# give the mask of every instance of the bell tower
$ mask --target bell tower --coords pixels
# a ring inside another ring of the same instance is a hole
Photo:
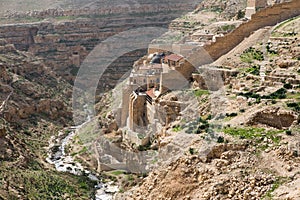
[[[251,16],[256,13],[256,11],[262,8],[263,8],[267,7],[268,3],[267,5],[267,0],[247,0],[247,6],[246,10],[245,15],[246,18],[251,19]]]

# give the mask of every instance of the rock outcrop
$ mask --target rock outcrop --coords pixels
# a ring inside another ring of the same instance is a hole
[[[290,127],[297,119],[297,115],[291,111],[287,111],[282,109],[279,108],[281,107],[269,107],[265,108],[261,109],[263,110],[258,111],[250,117],[249,121],[246,123],[249,125],[255,125],[262,124],[279,129],[286,129]]]

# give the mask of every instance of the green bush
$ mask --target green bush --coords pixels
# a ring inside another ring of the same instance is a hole
[[[177,132],[181,131],[182,129],[183,128],[179,125],[177,125],[173,127],[172,131]]]
[[[283,87],[286,89],[292,89],[294,87],[289,83],[285,83]]]
[[[279,89],[273,93],[269,94],[271,95],[266,95],[262,96],[262,99],[284,99],[286,98],[286,94],[287,92],[285,88],[280,88],[282,89]]]
[[[234,30],[236,28],[235,25],[224,25],[223,27],[222,25],[220,29],[223,31],[229,32],[230,31]]]
[[[195,149],[193,148],[189,148],[189,153],[192,155],[196,154],[195,153]]]
[[[241,10],[239,10],[237,15],[237,19],[241,19],[245,17],[245,11]]]
[[[209,91],[207,90],[196,90],[195,89],[194,94],[196,97],[201,97],[203,95],[208,95],[209,93]]]
[[[246,72],[251,74],[256,75],[258,76],[260,73],[260,66],[258,66],[254,65],[253,67],[246,69]]]
[[[243,96],[247,98],[247,99],[250,98],[260,98],[260,96],[261,95],[250,92],[246,92],[248,93],[240,93],[237,95],[242,96]]]
[[[255,49],[252,47],[249,48],[243,52],[243,53],[240,57],[240,58],[242,62],[251,63],[253,62],[253,60],[263,61],[264,59],[263,52],[260,51]]]
[[[291,108],[295,111],[299,112],[300,110],[300,102],[296,103],[297,102],[293,102],[291,103],[287,103],[287,106]]]
[[[224,141],[224,137],[220,136],[219,136],[217,140],[217,143],[223,143]]]
[[[237,113],[226,113],[226,117],[234,117],[238,115]]]
[[[287,130],[285,131],[287,136],[288,134],[289,136],[292,135],[292,131],[291,130]]]

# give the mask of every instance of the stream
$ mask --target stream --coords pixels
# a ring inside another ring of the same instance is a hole
[[[50,139],[48,149],[48,156],[46,159],[47,162],[55,166],[56,170],[60,172],[67,172],[76,175],[82,175],[86,176],[91,180],[98,183],[94,186],[95,191],[96,189],[95,196],[91,199],[96,200],[112,200],[115,193],[119,191],[118,187],[113,185],[112,186],[113,182],[106,183],[102,183],[99,178],[99,174],[96,174],[83,167],[80,163],[74,160],[73,157],[66,153],[65,149],[67,145],[71,142],[72,138],[76,135],[77,131],[84,125],[90,122],[90,118],[86,122],[81,125],[64,129],[59,132],[57,137],[53,136]]]

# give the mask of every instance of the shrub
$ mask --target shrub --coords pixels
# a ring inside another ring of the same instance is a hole
[[[196,154],[195,153],[195,149],[193,148],[189,148],[189,153],[192,155]]]
[[[226,117],[234,117],[238,115],[237,113],[229,113],[231,114],[226,113]]]
[[[249,63],[252,63],[254,59],[255,60],[262,61],[264,60],[263,52],[260,51],[255,49],[252,47],[249,48],[243,52],[243,53],[240,57],[241,61]]]
[[[217,143],[223,143],[224,141],[224,137],[220,136],[219,136],[217,140]]]
[[[260,73],[260,66],[258,66],[254,65],[253,67],[246,69],[246,72],[251,74],[256,75],[258,76]]]
[[[287,92],[285,88],[280,88],[282,89],[279,89],[273,93],[269,95],[265,95],[261,97],[264,99],[282,99],[286,98],[286,94]]]
[[[299,103],[293,102],[291,103],[287,103],[287,106],[293,109],[293,110],[298,112],[299,110],[300,112],[300,103],[298,102]]]
[[[292,131],[291,130],[287,130],[285,131],[287,136],[288,134],[289,136],[292,135]]]
[[[174,126],[172,130],[175,132],[178,132],[182,130],[182,127],[179,125],[175,125],[177,126]]]
[[[289,83],[285,83],[283,87],[286,89],[292,89],[294,87]]]
[[[277,102],[276,100],[272,99],[271,103],[274,104],[278,103]]]
[[[247,98],[247,99],[250,98],[260,98],[260,96],[261,95],[257,94],[251,92],[248,92],[244,93],[239,93],[239,96],[243,96]]]
[[[196,97],[201,97],[203,95],[208,95],[209,93],[209,91],[207,90],[196,90],[195,89],[194,94]]]
[[[241,19],[245,17],[245,11],[239,10],[237,15],[237,19]]]

